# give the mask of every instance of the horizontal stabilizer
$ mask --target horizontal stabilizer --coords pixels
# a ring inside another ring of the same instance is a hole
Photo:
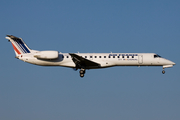
[[[12,35],[8,35],[6,36],[14,40],[21,40],[21,39]]]

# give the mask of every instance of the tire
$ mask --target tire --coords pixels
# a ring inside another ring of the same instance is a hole
[[[79,73],[81,74],[85,74],[85,70],[80,70]]]
[[[80,70],[79,72],[80,74],[84,74],[84,70]]]
[[[80,74],[81,79],[83,76],[84,78],[84,74]]]

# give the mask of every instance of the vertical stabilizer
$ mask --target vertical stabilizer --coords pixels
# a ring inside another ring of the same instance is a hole
[[[7,39],[11,42],[15,52],[16,56],[20,55],[21,54],[26,54],[31,52],[31,50],[29,48],[21,38],[16,37],[12,35],[7,35],[6,39]]]

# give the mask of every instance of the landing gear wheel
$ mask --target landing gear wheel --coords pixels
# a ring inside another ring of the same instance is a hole
[[[80,74],[84,74],[84,70],[80,70],[79,72]]]
[[[165,71],[163,69],[162,73],[165,74]]]
[[[85,69],[82,69],[78,72],[80,73],[80,77],[84,77],[85,71]]]
[[[80,74],[80,77],[84,77],[84,74]]]
[[[83,69],[82,69],[78,72],[81,74],[85,74],[85,70]]]

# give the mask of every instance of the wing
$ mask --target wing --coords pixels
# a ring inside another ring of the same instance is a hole
[[[81,68],[79,69],[83,68],[86,69],[93,68],[97,68],[101,65],[97,63],[90,60],[84,58],[78,55],[73,53],[69,53],[71,56],[73,61],[76,65],[76,68]]]

